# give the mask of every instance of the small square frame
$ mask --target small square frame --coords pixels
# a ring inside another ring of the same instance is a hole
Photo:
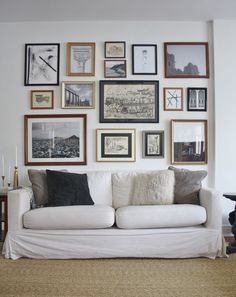
[[[183,88],[172,87],[168,87],[163,89],[164,105],[164,110],[167,111],[183,111]]]
[[[164,158],[164,132],[163,130],[159,131],[153,131],[155,130],[151,131],[142,131],[143,149],[143,158]]]
[[[202,112],[207,111],[207,88],[187,88],[187,111],[193,111]]]
[[[106,41],[104,45],[104,50],[105,58],[125,58],[126,56],[126,42],[124,41]]]
[[[31,90],[31,109],[53,109],[54,105],[54,91],[52,90]]]
[[[107,78],[126,78],[127,76],[126,64],[126,60],[104,60],[104,77]]]

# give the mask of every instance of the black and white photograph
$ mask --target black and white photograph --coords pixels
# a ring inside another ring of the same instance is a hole
[[[106,162],[130,162],[135,161],[135,129],[97,129],[97,161]]]
[[[156,75],[157,73],[157,45],[153,44],[133,44],[132,47],[132,74],[137,75]]]
[[[187,110],[190,111],[207,111],[207,88],[187,88]]]
[[[122,41],[106,41],[104,45],[105,57],[106,58],[125,58],[126,54],[126,42]]]
[[[113,80],[107,80],[105,81],[100,81],[100,123],[155,123],[159,122],[159,81],[143,81],[121,80],[117,81]]]
[[[25,165],[86,165],[86,114],[72,115],[61,115],[25,115]]]
[[[95,106],[95,82],[91,81],[80,81],[78,82],[74,81],[72,82],[62,82],[61,86],[62,92],[62,108],[69,109],[81,109],[94,108]]]
[[[160,131],[144,131],[142,132],[143,146],[143,158],[164,158],[164,131],[162,130]]]
[[[60,44],[56,43],[49,44],[47,43],[40,44],[25,44],[25,75],[24,86],[36,86],[59,85],[59,72],[60,50]]]
[[[183,88],[176,88],[172,87],[174,88],[164,88],[163,93],[164,91],[164,110],[167,111],[183,111]]]
[[[168,78],[209,78],[209,71],[208,42],[168,42],[164,43],[165,65],[165,77]]]
[[[69,42],[71,43],[67,43],[67,75],[70,76],[94,76],[95,74],[95,43],[93,42],[86,43],[80,42]]]
[[[126,60],[104,60],[104,77],[107,78],[126,78],[127,74],[126,69]]]

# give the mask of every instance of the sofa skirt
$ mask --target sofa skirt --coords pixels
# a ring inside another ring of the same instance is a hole
[[[154,258],[185,258],[206,257],[214,259],[218,257],[226,256],[225,249],[225,245],[220,231],[207,228],[200,226],[195,227],[179,228],[145,229],[139,229],[127,230],[114,228],[91,230],[40,230],[24,229],[17,231],[9,231],[5,240],[3,248],[3,253],[6,258],[17,259],[21,257],[25,257],[37,259],[66,259],[113,258],[123,257]]]

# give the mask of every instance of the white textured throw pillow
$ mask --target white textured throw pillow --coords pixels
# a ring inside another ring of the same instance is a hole
[[[175,177],[173,172],[169,170],[161,170],[155,173],[143,174],[138,174],[135,178],[134,189],[132,203],[134,205],[156,205],[173,204],[174,200],[174,193]]]

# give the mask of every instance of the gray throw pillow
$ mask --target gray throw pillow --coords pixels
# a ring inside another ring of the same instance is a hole
[[[195,204],[199,205],[200,204],[199,197],[199,192],[201,188],[201,183],[203,179],[207,176],[207,171],[203,170],[197,171],[193,171],[186,169],[182,169],[176,168],[170,165],[168,169],[174,171],[175,175],[175,183],[174,202],[178,204]]]

